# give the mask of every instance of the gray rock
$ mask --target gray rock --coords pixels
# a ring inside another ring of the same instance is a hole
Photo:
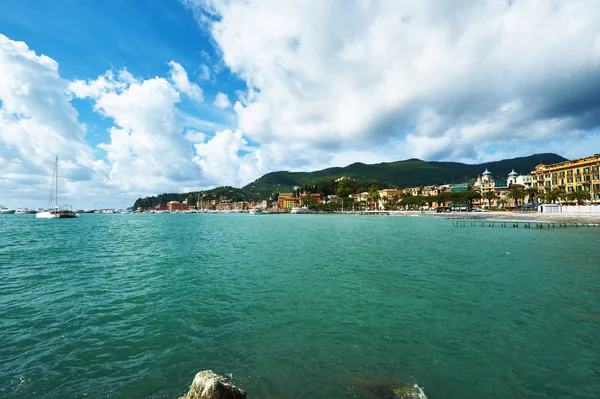
[[[216,374],[211,370],[206,370],[197,373],[187,394],[179,399],[246,399],[246,392],[230,383],[227,378]]]

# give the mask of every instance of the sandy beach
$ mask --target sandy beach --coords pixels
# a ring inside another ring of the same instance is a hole
[[[512,221],[535,222],[563,223],[592,224],[600,224],[600,214],[596,213],[549,213],[527,212],[495,212],[491,211],[475,212],[459,212],[439,213],[428,211],[423,212],[419,211],[391,211],[389,215],[421,216],[442,218],[449,219],[467,219],[490,220]]]

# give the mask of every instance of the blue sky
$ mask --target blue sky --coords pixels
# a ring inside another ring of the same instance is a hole
[[[0,184],[3,188],[0,202],[13,206],[42,206],[54,155],[60,155],[64,196],[78,208],[93,205],[100,196],[107,205],[128,206],[138,197],[164,192],[195,190],[222,185],[242,186],[272,170],[309,170],[358,162],[372,163],[410,158],[478,162],[553,151],[570,159],[591,154],[600,146],[600,29],[599,0],[571,2],[533,0],[468,2],[381,0],[308,0],[299,2],[228,0],[16,1],[0,0]]]
[[[166,75],[169,69],[168,60],[176,60],[185,68],[191,79],[202,82],[202,87],[207,97],[214,97],[218,91],[230,94],[245,88],[245,83],[222,66],[220,56],[212,43],[209,32],[197,23],[193,14],[181,2],[165,0],[134,1],[128,0],[110,0],[101,2],[69,0],[43,1],[24,0],[20,1],[1,1],[0,25],[4,34],[13,40],[24,41],[33,49],[50,56],[59,63],[61,77],[71,80],[95,77],[112,68],[119,69],[124,67],[135,76],[146,78]],[[108,129],[111,123],[93,111],[90,102],[74,100],[73,104],[90,128],[86,140],[95,145],[106,139]],[[232,119],[219,110],[204,109],[203,117],[212,122],[229,124]],[[194,112],[188,104],[183,103],[181,107],[185,111]],[[211,73],[209,79],[204,79],[205,69]]]

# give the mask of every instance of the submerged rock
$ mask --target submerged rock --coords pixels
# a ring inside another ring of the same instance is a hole
[[[423,390],[416,384],[412,385],[408,385],[400,387],[393,389],[393,399],[427,399]]]
[[[246,399],[246,392],[230,383],[226,377],[218,375],[211,370],[206,370],[197,373],[187,394],[179,399]]]
[[[423,390],[423,389],[416,384],[408,384],[397,381],[383,381],[358,379],[360,380],[356,380],[358,387],[359,387],[366,391],[366,396],[375,399],[428,399]]]

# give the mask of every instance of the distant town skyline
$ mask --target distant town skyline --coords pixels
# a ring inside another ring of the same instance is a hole
[[[570,2],[533,0],[469,2],[423,1],[266,1],[178,0],[81,2],[66,0],[49,2],[0,0],[0,203],[12,207],[46,205],[55,155],[60,157],[60,197],[79,208],[130,206],[133,199],[165,192],[184,192],[224,185],[242,186],[273,170],[308,171],[360,162],[373,163],[414,158],[479,163],[550,151],[570,159],[597,153],[600,146],[600,33],[600,0]]]

